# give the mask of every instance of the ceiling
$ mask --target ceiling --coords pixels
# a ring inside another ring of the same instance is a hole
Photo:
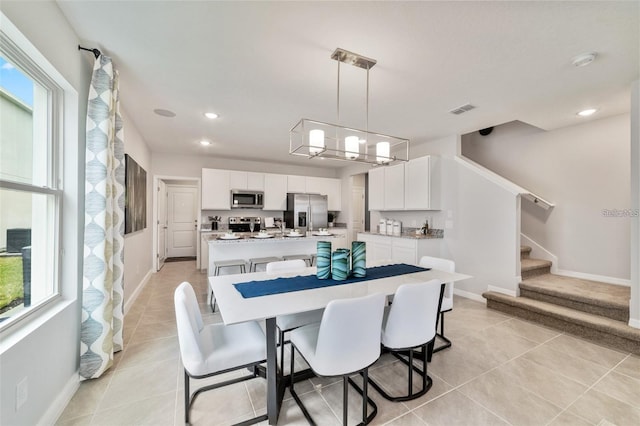
[[[629,111],[630,83],[639,78],[639,2],[399,2],[356,2],[80,1],[56,1],[86,47],[97,47],[112,58],[120,74],[121,103],[124,109],[153,152],[215,156],[308,165],[310,160],[288,155],[289,131],[302,117],[336,123],[337,62],[329,58],[337,46],[378,60],[370,75],[369,130],[411,139],[414,144],[453,134],[463,134],[516,119],[547,130],[583,122],[575,113],[589,106],[600,109],[591,120]],[[343,64],[340,76],[340,124],[364,129],[366,121],[366,71]],[[590,66],[574,67],[571,58],[590,50],[599,54]],[[456,117],[447,111],[468,102],[477,108]],[[161,117],[152,111],[160,107],[177,113],[173,118]],[[348,162],[324,161],[322,167],[344,167]],[[209,110],[221,115],[217,120],[208,120],[202,115]],[[197,142],[206,137],[213,145],[204,148]]]

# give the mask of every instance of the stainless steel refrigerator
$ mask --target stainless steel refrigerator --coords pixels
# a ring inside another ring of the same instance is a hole
[[[311,231],[327,227],[328,214],[327,207],[327,196],[318,194],[292,193],[287,193],[287,209],[284,213],[284,217],[287,228],[298,229],[304,231]]]

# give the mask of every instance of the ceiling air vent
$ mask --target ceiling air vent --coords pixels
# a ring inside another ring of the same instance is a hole
[[[455,115],[459,115],[466,112],[471,110],[475,108],[476,107],[470,104],[465,104],[461,106],[460,106],[449,111],[451,113]]]

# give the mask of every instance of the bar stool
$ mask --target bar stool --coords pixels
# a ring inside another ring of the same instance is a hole
[[[240,267],[240,273],[246,273],[245,264],[246,263],[244,259],[232,259],[230,260],[223,260],[214,262],[215,266],[214,272],[214,276],[218,276],[221,268],[232,267]],[[209,303],[212,309],[212,312],[215,312],[215,298],[212,290],[210,285],[208,290],[209,294]]]
[[[271,262],[275,262],[280,261],[283,259],[279,257],[271,256],[273,257],[269,257],[253,258],[249,259],[249,271],[251,272],[255,272],[258,265],[265,265]]]
[[[283,260],[294,260],[299,259],[304,260],[307,265],[308,266],[312,266],[312,255],[308,254],[295,254],[291,255],[287,255],[283,256]]]

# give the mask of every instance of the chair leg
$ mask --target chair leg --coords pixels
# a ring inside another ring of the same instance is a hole
[[[284,350],[285,342],[284,338],[285,332],[279,329],[278,328],[280,349],[281,361],[280,365],[281,375],[284,376]],[[290,375],[292,376],[293,374],[293,365],[290,371]],[[292,348],[293,350],[293,345]]]
[[[291,352],[290,369],[291,367],[290,376],[290,392],[296,403],[302,411],[304,416],[309,424],[313,426],[316,426],[316,424],[309,413],[297,394],[294,389],[294,384],[295,380],[294,375],[294,356],[295,348],[293,344],[291,344]]]
[[[189,382],[190,378],[185,369],[184,376],[184,398],[185,420],[185,424],[189,424],[190,422],[189,414],[190,410],[190,395]]]
[[[431,345],[433,341],[420,347],[423,364],[423,368],[421,369],[414,365],[414,353],[413,349],[408,351],[408,360],[401,356],[396,352],[392,351],[393,355],[408,366],[408,391],[406,395],[400,396],[394,396],[390,395],[376,383],[373,379],[369,378],[368,381],[385,399],[395,402],[407,401],[419,398],[428,392],[432,386],[433,382],[427,373],[427,364],[426,359],[430,351],[427,348],[430,343]],[[422,387],[418,392],[413,392],[413,373],[414,371],[421,375],[422,381]]]
[[[437,333],[437,336],[445,342],[445,343],[435,348],[434,349],[432,345],[432,352],[434,353],[450,347],[451,347],[452,343],[449,339],[445,337],[444,332],[444,313],[446,312],[441,312],[440,315],[440,333]],[[431,360],[431,356],[429,356],[429,363]]]
[[[343,426],[347,426],[348,424],[348,380],[347,382],[348,376],[343,376]]]

